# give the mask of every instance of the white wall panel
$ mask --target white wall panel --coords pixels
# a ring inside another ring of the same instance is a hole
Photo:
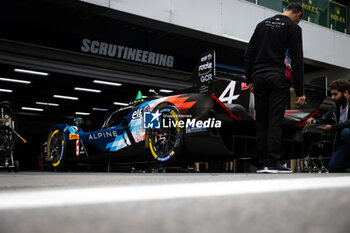
[[[111,8],[118,10],[185,27],[225,37],[236,40],[248,42],[255,28],[257,23],[268,17],[278,13],[272,10],[259,6],[253,4],[244,0],[146,0],[109,0]],[[304,56],[309,59],[350,69],[350,36],[307,22],[302,22],[300,25],[303,29]],[[106,5],[106,0],[83,0],[85,1],[100,5]]]
[[[170,6],[170,0],[110,0],[110,8],[142,16],[166,22],[170,22],[171,17]]]
[[[222,8],[223,26],[222,24],[223,30],[223,36],[242,41],[248,42],[255,29],[257,19],[264,19],[264,10],[249,3],[238,5],[236,1],[230,0],[222,0]]]
[[[172,14],[172,23],[179,25],[214,34],[221,34],[221,1],[217,1],[197,0],[171,0]]]
[[[303,39],[304,53],[304,57],[317,61],[322,61],[326,63],[332,64],[335,62],[334,57],[334,46],[335,46],[333,38],[334,38],[334,34],[328,29],[308,22],[301,22],[300,25],[303,30]]]
[[[332,42],[334,44],[333,49],[334,60],[334,64],[339,66],[344,67],[350,68],[350,35],[344,35],[344,33],[337,32],[333,32],[334,38]],[[350,79],[350,76],[346,77]]]

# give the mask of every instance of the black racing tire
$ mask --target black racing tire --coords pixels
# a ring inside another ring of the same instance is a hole
[[[179,127],[161,127],[161,129],[149,129],[147,133],[146,142],[147,143],[146,147],[153,158],[158,161],[163,163],[177,161],[181,159],[181,154],[183,147],[183,135],[184,129]],[[175,106],[167,103],[163,103],[156,107],[153,111],[154,112],[158,111],[162,114],[161,117],[162,120],[165,116],[170,121],[177,123],[181,120],[180,112]]]
[[[47,158],[50,164],[55,170],[59,167],[62,168],[64,164],[64,161],[67,147],[65,138],[63,133],[61,129],[55,128],[50,131],[47,143]]]
[[[14,172],[17,173],[18,172],[20,167],[19,166],[19,162],[20,161],[16,160],[14,162]]]

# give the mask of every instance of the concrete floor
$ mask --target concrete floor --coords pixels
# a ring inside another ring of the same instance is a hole
[[[26,172],[14,173],[0,172],[0,232],[28,233],[55,232],[169,232],[298,232],[350,232],[350,174],[315,174],[297,173],[286,175],[275,175],[246,173],[231,174],[223,173],[170,173],[147,174],[113,173],[76,173]]]

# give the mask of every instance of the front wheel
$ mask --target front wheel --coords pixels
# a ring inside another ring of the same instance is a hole
[[[47,144],[47,154],[48,160],[53,167],[57,167],[60,165],[61,167],[64,159],[64,158],[66,146],[65,138],[62,131],[59,129],[54,129],[50,132]]]
[[[180,157],[183,145],[183,129],[179,127],[180,114],[176,107],[171,105],[163,105],[159,107],[152,111],[156,111],[158,110],[161,115],[161,121],[166,124],[161,124],[161,128],[157,129],[150,129],[148,133],[148,137],[147,141],[150,152],[155,159],[161,162],[172,161]]]

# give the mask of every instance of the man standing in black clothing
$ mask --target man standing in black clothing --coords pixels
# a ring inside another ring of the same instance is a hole
[[[292,171],[282,166],[280,162],[282,146],[281,138],[282,134],[281,128],[287,103],[289,96],[290,85],[292,80],[296,94],[298,98],[296,105],[303,105],[306,99],[304,94],[303,81],[304,70],[303,59],[302,38],[301,29],[298,25],[302,18],[303,14],[302,6],[298,3],[290,3],[283,13],[264,20],[258,24],[250,41],[244,56],[247,82],[249,85],[250,90],[254,92],[255,99],[256,121],[256,132],[258,152],[258,158],[259,166],[258,173],[291,173]]]

